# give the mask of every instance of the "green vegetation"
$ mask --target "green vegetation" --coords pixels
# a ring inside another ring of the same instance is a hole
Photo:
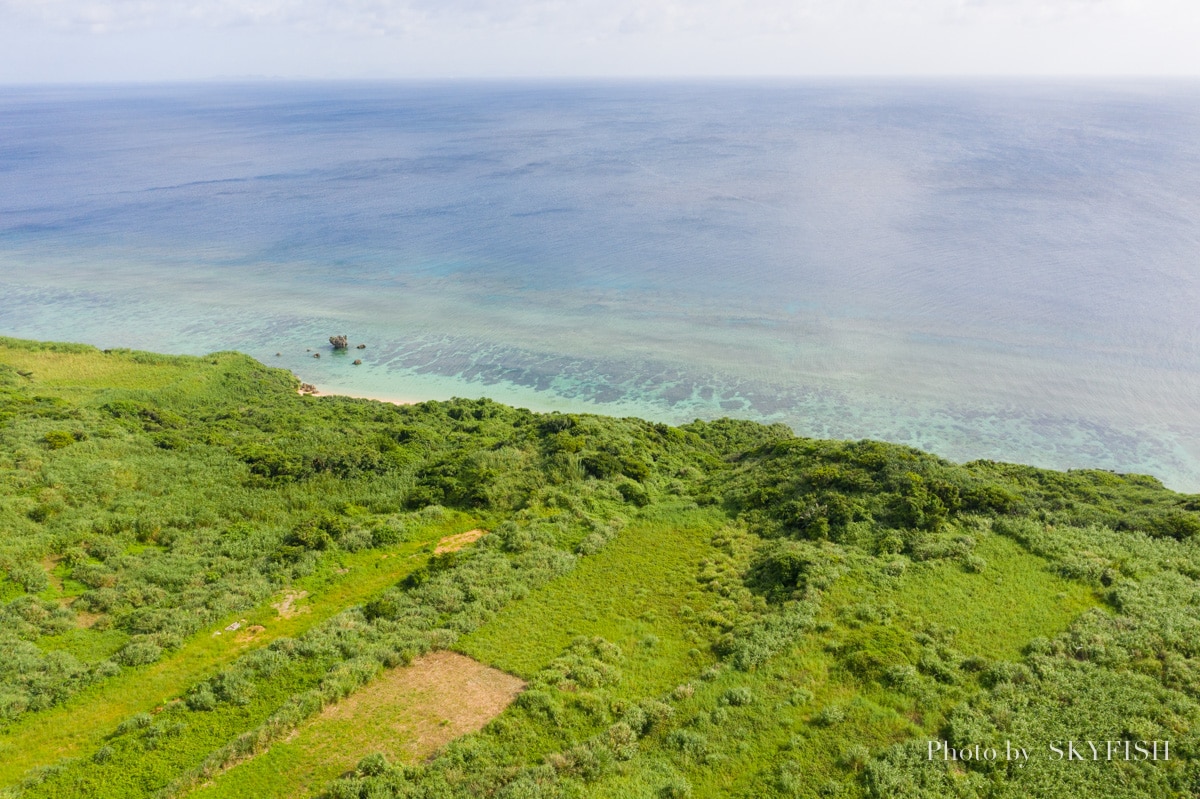
[[[1200,794],[1200,550],[1200,497],[1173,494],[1149,477],[1089,471],[1063,473],[983,461],[960,466],[900,445],[796,439],[787,429],[722,419],[675,428],[634,419],[532,413],[483,400],[399,406],[348,398],[299,396],[295,377],[232,352],[189,358],[0,339],[0,791],[24,797],[79,797],[303,795],[334,797],[1070,797],[1182,797]],[[525,679],[527,687],[504,712],[421,760],[416,740],[450,740],[420,732],[422,715],[393,725],[377,708],[340,722],[329,706],[403,680],[407,663],[438,650],[454,650]],[[1170,741],[1170,760],[1054,760],[1052,742]],[[999,747],[996,761],[929,759],[930,742],[953,749]],[[489,532],[471,543],[449,552],[443,540],[478,528]],[[1007,741],[1030,752],[1025,765],[1003,759]]]
[[[299,634],[350,605],[363,601],[420,566],[414,555],[430,541],[466,525],[453,516],[423,529],[416,542],[383,550],[341,554],[318,572],[296,581],[290,597],[308,593],[282,615],[280,611],[288,597],[281,595],[241,614],[246,630],[262,627],[252,635],[224,632],[222,628],[238,620],[231,616],[215,624],[211,634],[199,634],[148,667],[126,670],[91,687],[60,706],[24,719],[8,728],[0,739],[0,776],[14,780],[30,767],[95,746],[121,721],[136,713],[152,711],[247,651],[267,645],[278,638]],[[45,650],[68,649],[73,653],[88,648],[116,651],[128,638],[128,634],[115,629],[104,632],[76,628],[60,635],[40,638],[37,643]]]
[[[623,688],[646,693],[658,693],[674,686],[675,675],[694,668],[700,659],[711,663],[711,655],[698,657],[688,653],[697,646],[696,611],[707,607],[708,595],[698,589],[695,578],[701,559],[711,553],[710,535],[723,521],[718,513],[668,503],[654,513],[647,513],[620,533],[613,542],[567,575],[501,612],[495,620],[459,642],[458,649],[482,661],[529,679],[580,636],[599,637],[618,644],[630,654],[622,660]],[[544,620],[556,620],[550,629]]]

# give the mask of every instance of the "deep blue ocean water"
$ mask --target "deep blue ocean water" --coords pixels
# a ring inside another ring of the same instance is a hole
[[[525,407],[630,414],[675,422],[726,415],[787,423],[802,435],[882,439],[912,444],[957,460],[985,457],[1063,468],[1090,467],[1150,473],[1177,488],[1200,491],[1200,84],[712,83],[642,84],[282,84],[0,89],[0,334],[186,353],[238,348],[330,391],[403,399],[486,395]],[[369,348],[331,358],[326,338],[338,332]]]

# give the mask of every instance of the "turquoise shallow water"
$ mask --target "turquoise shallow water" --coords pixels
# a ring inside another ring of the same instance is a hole
[[[0,94],[0,334],[179,352],[237,349],[286,368],[326,390],[399,399],[485,395],[526,407],[628,414],[675,422],[724,415],[785,422],[804,435],[899,440],[960,460],[987,457],[1063,468],[1095,467],[1155,474],[1172,487],[1200,491],[1200,147],[1200,89],[1193,85],[741,84],[270,85],[2,90]],[[327,351],[333,332],[369,345],[344,357]]]

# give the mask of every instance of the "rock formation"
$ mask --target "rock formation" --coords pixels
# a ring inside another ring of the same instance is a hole
[[[329,340],[334,350],[343,350],[348,348],[348,338],[344,335],[336,335],[330,337]]]

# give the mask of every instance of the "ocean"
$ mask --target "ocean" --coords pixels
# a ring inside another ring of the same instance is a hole
[[[234,348],[291,371],[324,391],[402,400],[484,396],[531,409],[633,415],[675,423],[722,415],[789,424],[799,435],[903,442],[959,461],[980,458],[1153,474],[1176,490],[1200,489],[1200,83],[710,81],[706,82],[280,83],[0,88],[0,335],[194,354]],[[349,335],[350,353],[329,352],[332,334]]]

